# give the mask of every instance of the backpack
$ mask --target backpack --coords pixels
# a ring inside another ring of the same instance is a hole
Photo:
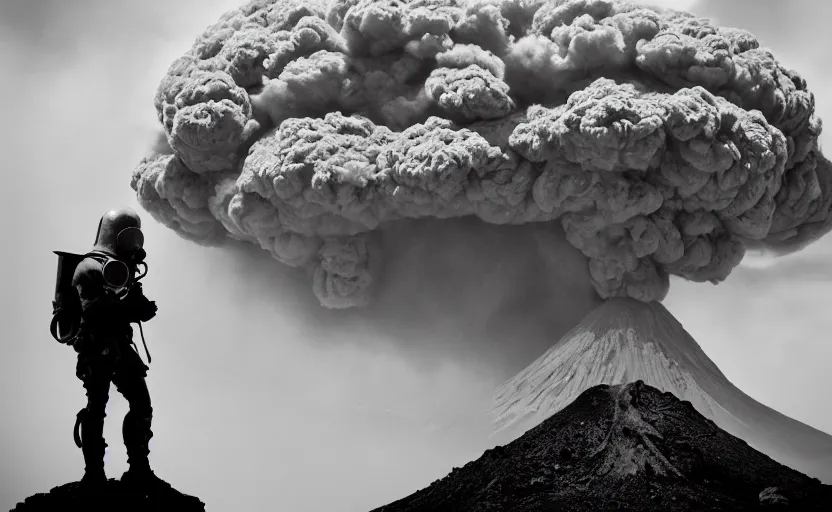
[[[62,344],[73,345],[80,329],[81,317],[81,305],[77,290],[71,283],[77,266],[86,258],[93,258],[102,264],[105,276],[115,276],[135,284],[147,275],[147,264],[142,261],[138,263],[132,272],[125,264],[112,259],[105,254],[95,251],[81,255],[62,251],[53,251],[58,257],[55,297],[53,301],[53,314],[50,326],[50,332],[55,340]],[[114,270],[114,274],[110,274],[108,268]],[[108,265],[109,261],[113,261],[114,265]],[[133,271],[136,275],[131,277]]]
[[[62,344],[73,345],[80,328],[81,316],[81,305],[77,290],[72,284],[73,277],[77,267],[84,259],[91,257],[104,263],[107,258],[95,252],[87,253],[83,255],[59,251],[53,251],[58,257],[58,264],[56,282],[55,297],[53,301],[53,314],[50,326],[50,332],[55,339]]]
[[[55,293],[53,303],[53,314],[50,326],[50,332],[55,340],[62,344],[73,345],[80,327],[81,311],[80,299],[76,290],[71,283],[77,266],[88,256],[59,251],[53,251],[58,257],[58,262]]]

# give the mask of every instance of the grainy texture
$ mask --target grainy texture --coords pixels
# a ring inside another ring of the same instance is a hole
[[[455,469],[447,476],[428,487],[392,504],[378,508],[373,512],[538,512],[618,510],[641,511],[773,510],[787,505],[790,510],[828,510],[832,501],[832,487],[786,467],[749,447],[745,442],[724,432],[697,412],[690,403],[638,381],[618,386],[599,385],[585,391],[571,404],[512,443],[487,451],[477,460]]]

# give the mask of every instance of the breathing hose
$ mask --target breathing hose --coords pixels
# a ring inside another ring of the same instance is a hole
[[[148,274],[149,269],[147,263],[143,261],[136,264],[136,272],[139,272],[138,266],[141,265],[144,267],[144,272],[139,274],[135,279],[134,284],[138,283],[142,279]],[[139,327],[140,334],[145,352],[148,360],[148,364],[150,364],[152,360],[147,347],[146,341],[144,336],[142,324],[141,322],[137,322]]]

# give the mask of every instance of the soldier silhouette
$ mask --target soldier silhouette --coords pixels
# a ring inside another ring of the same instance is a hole
[[[133,342],[133,330],[130,324],[148,321],[156,315],[156,304],[145,297],[139,280],[147,274],[140,217],[129,208],[108,211],[102,216],[92,251],[84,255],[59,252],[58,278],[51,330],[57,340],[73,346],[77,354],[76,376],[83,382],[87,398],[87,406],[78,413],[74,434],[76,444],[82,449],[86,469],[81,483],[88,487],[99,487],[108,482],[104,468],[105,441],[102,433],[111,382],[129,403],[129,411],[124,418],[122,431],[129,467],[120,480],[134,488],[148,491],[171,487],[153,473],[149,464],[149,442],[151,438],[152,407],[145,379],[149,368],[143,363]]]

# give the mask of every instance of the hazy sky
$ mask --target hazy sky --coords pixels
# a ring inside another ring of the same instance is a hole
[[[531,281],[522,269],[534,266],[517,252],[497,253],[475,266],[449,260],[447,276],[406,274],[409,264],[431,258],[430,246],[414,244],[389,271],[402,273],[401,295],[393,292],[390,309],[413,303],[408,312],[336,313],[319,310],[306,282],[258,254],[201,248],[158,225],[138,207],[129,184],[130,173],[147,149],[157,124],[151,98],[169,63],[185,51],[198,33],[239,2],[186,0],[5,0],[0,3],[0,59],[3,118],[1,139],[6,196],[2,203],[4,339],[0,371],[0,509],[8,509],[27,496],[81,477],[84,462],[70,435],[77,410],[85,404],[83,386],[74,376],[75,352],[56,343],[48,334],[57,250],[84,252],[91,246],[100,214],[125,203],[143,214],[150,270],[144,289],[161,311],[144,329],[153,359],[148,378],[155,414],[151,461],[159,476],[205,501],[209,510],[363,511],[407,495],[488,449],[488,425],[481,414],[495,386],[543,351],[567,319],[590,307],[589,300],[577,301],[564,317],[538,327],[527,322],[566,292],[550,283],[535,283],[535,289],[511,289],[510,283]],[[749,261],[719,287],[674,281],[666,303],[725,374],[744,391],[773,408],[826,432],[832,432],[832,410],[812,398],[828,387],[832,290],[832,236],[779,262]],[[786,2],[751,0],[704,0],[693,11],[751,31],[808,80],[821,114],[832,120],[832,73],[826,70],[832,36],[824,24],[832,15],[832,4],[822,0]],[[126,467],[120,429],[127,402],[112,389],[106,428],[108,476],[119,477]],[[527,232],[486,229],[467,242],[468,251],[500,241],[522,244]],[[425,276],[443,282],[414,297],[402,296]],[[511,336],[529,338],[522,351],[510,345]],[[568,293],[579,297],[585,291],[576,284]]]

